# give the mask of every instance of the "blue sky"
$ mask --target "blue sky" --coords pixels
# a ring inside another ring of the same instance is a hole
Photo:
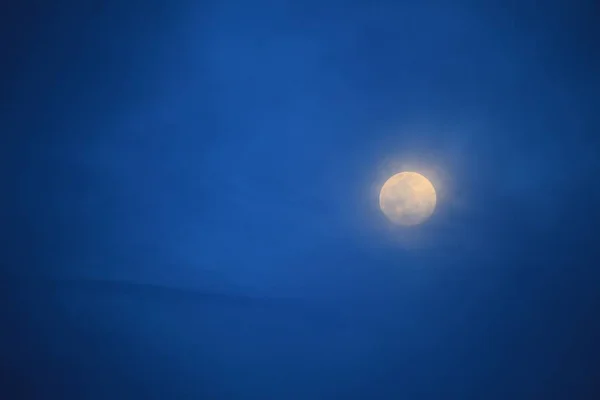
[[[94,5],[58,3],[29,14],[16,6],[9,12],[4,88],[10,100],[2,115],[7,184],[4,212],[7,248],[2,276],[11,277],[11,298],[19,311],[5,342],[14,341],[6,369],[28,386],[79,399],[133,398],[282,399],[477,399],[590,398],[600,375],[597,319],[599,279],[596,226],[600,216],[598,115],[598,61],[593,2],[546,2],[543,10],[527,0],[513,4],[433,1],[327,2],[128,2]],[[410,229],[391,226],[378,209],[377,192],[389,175],[410,169],[428,176],[439,191],[438,208],[427,223]]]

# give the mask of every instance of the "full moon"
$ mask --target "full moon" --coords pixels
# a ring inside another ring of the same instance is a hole
[[[379,202],[381,210],[389,220],[398,225],[409,226],[417,225],[425,221],[433,214],[436,204],[436,192],[434,187],[428,179],[419,173],[413,172],[401,172],[390,177],[381,188]]]

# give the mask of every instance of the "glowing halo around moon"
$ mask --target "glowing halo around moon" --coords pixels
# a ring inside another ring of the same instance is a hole
[[[385,182],[381,189],[379,197],[379,202],[380,208],[384,215],[393,223],[404,226],[414,226],[422,223],[432,215],[435,209],[437,200],[436,192],[434,186],[427,178],[420,174],[415,172],[402,172],[394,175]]]

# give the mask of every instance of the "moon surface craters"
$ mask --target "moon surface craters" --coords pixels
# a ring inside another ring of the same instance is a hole
[[[423,222],[431,216],[436,206],[436,194],[435,189],[430,181],[422,175],[415,172],[402,172],[392,176],[386,181],[381,190],[379,201],[381,210],[389,220],[396,224],[407,226],[417,225]]]

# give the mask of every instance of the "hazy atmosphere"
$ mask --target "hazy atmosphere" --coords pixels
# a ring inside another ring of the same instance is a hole
[[[254,1],[25,1],[0,6],[0,162],[1,194],[0,399],[125,400],[130,399],[283,400],[509,400],[600,399],[600,185],[600,8],[595,1]],[[380,190],[388,178],[402,171],[415,171],[430,180],[436,191],[435,211],[423,222],[413,226],[394,225],[380,209]]]

